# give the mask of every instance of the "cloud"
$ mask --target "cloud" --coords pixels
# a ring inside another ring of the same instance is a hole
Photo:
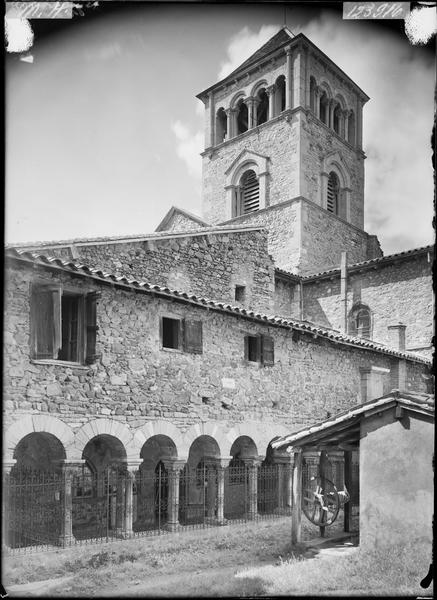
[[[185,124],[178,120],[171,124],[172,130],[178,141],[176,148],[176,152],[179,158],[183,160],[187,166],[190,175],[200,180],[202,166],[200,152],[202,152],[204,144],[204,139],[203,132],[199,131],[197,133],[193,134]]]
[[[30,22],[26,19],[14,18],[5,18],[5,31],[7,42],[6,51],[13,53],[25,52],[33,45],[34,35]]]
[[[413,47],[391,34],[381,33],[380,29],[367,25],[357,28],[339,28],[329,14],[322,14],[319,19],[311,21],[305,29],[305,34],[351,77],[371,98],[365,106],[363,114],[363,144],[367,158],[365,162],[365,227],[368,232],[378,235],[385,254],[405,249],[405,241],[409,240],[408,247],[420,246],[431,242],[433,235],[431,222],[433,211],[433,180],[430,138],[432,129],[434,109],[434,64],[423,60]]]
[[[218,75],[219,80],[224,78],[255,52],[275,34],[278,32],[279,25],[263,25],[258,32],[253,32],[246,26],[242,29],[234,36],[232,37],[227,49],[227,60],[222,63]]]

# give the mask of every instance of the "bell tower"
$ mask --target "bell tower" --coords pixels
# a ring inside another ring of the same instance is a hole
[[[350,78],[303,34],[294,35],[284,27],[228,76],[198,95],[205,105],[205,132],[206,148],[203,153],[202,206],[204,219],[211,224],[255,224],[265,226],[269,232],[269,248],[278,267],[302,274],[313,273],[337,266],[342,251],[348,250],[351,261],[357,262],[381,255],[377,240],[363,231],[364,215],[364,153],[362,149],[362,108],[369,98]]]

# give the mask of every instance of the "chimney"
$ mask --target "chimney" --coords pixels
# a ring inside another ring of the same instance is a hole
[[[406,325],[399,322],[397,325],[388,325],[388,336],[389,340],[388,345],[392,348],[399,351],[405,351],[406,343]]]

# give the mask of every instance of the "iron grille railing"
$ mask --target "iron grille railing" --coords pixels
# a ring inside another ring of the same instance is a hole
[[[228,523],[271,518],[291,513],[291,467],[282,465],[253,467],[241,466],[222,469],[204,463],[200,468],[185,468],[178,472],[168,471],[161,462],[156,469],[141,468],[132,474],[121,467],[108,468],[96,473],[80,469],[68,476],[64,473],[44,473],[14,468],[4,479],[4,536],[3,543],[7,552],[32,551],[81,544],[96,543],[144,535],[159,535],[171,530],[210,527]]]

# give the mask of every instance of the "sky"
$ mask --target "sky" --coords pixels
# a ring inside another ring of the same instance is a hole
[[[203,104],[194,96],[228,74],[284,25],[284,7],[280,4],[157,4],[137,2],[106,11],[98,8],[39,35],[38,23],[34,23],[33,63],[19,61],[19,54],[9,55],[6,66],[6,180],[5,239],[7,243],[87,237],[152,233],[173,204],[201,216],[201,158],[204,117]],[[373,21],[343,21],[339,2],[336,10],[324,9],[321,4],[287,3],[286,23],[293,33],[303,32],[372,98],[364,107],[363,142],[365,153],[365,230],[378,236],[385,255],[434,242],[432,225],[434,189],[430,142],[434,110],[435,64],[433,48],[410,44],[401,24],[391,29]]]

